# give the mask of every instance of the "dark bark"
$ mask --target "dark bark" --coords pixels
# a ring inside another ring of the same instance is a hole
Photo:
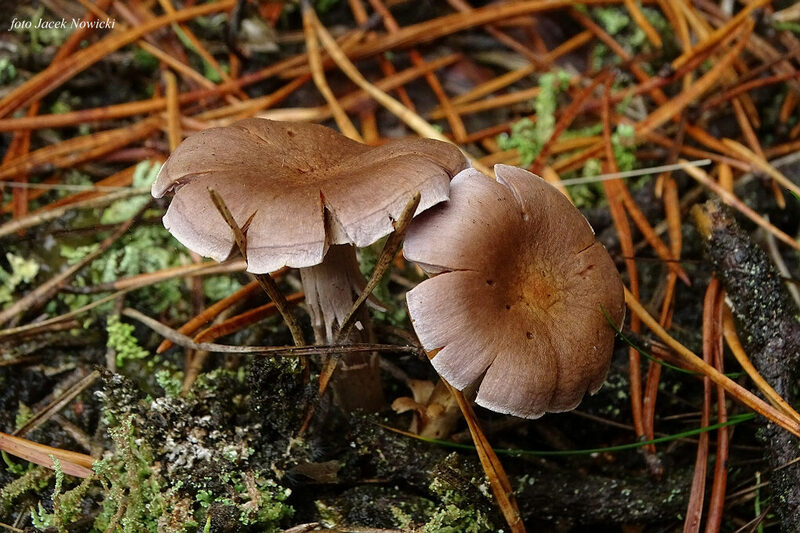
[[[707,237],[707,254],[725,289],[740,337],[751,360],[758,371],[777,392],[791,404],[795,403],[796,387],[800,357],[800,324],[797,319],[798,310],[790,298],[784,282],[764,251],[744,232],[739,228],[729,211],[712,201],[705,203],[701,211],[695,213],[702,233]],[[764,444],[766,457],[771,468],[770,480],[773,496],[772,506],[779,515],[784,532],[800,532],[800,463],[789,464],[799,455],[800,441],[789,433],[774,424],[764,423],[758,435]]]

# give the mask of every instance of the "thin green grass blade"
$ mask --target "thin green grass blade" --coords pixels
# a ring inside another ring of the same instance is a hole
[[[706,432],[738,424],[755,418],[756,413],[745,413],[729,418],[726,422],[718,423],[648,440],[607,447],[586,449],[568,450],[529,450],[507,449],[493,449],[499,455],[549,457],[587,455],[602,453],[611,453],[629,450],[652,444],[658,444],[690,437]],[[471,445],[456,443],[449,441],[419,436],[412,433],[387,426],[381,425],[385,429],[427,442],[448,448],[475,451],[475,447]]]

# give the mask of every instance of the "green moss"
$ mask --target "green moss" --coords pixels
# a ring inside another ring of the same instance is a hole
[[[17,413],[15,417],[15,429],[19,429],[23,426],[32,418],[33,414],[32,410],[26,405],[25,405],[21,400],[18,404],[18,409]]]
[[[133,336],[134,326],[120,321],[119,315],[112,315],[108,317],[107,326],[107,346],[116,352],[116,364],[118,368],[123,367],[127,361],[137,359],[143,359],[149,357],[150,353],[139,346],[137,339]]]
[[[71,32],[71,26],[64,28],[38,28],[40,22],[45,14],[44,6],[39,6],[31,15],[30,19],[31,25],[25,28],[16,28],[12,31],[19,33],[28,33],[30,40],[30,48],[35,53],[40,53],[45,46],[51,45],[60,46],[66,39]]]
[[[524,118],[512,124],[510,134],[503,133],[496,138],[501,149],[506,150],[516,149],[520,158],[520,166],[527,167],[534,161],[544,145],[553,134],[556,122],[555,113],[558,102],[558,95],[568,87],[569,81],[569,75],[563,71],[556,71],[543,74],[539,80],[540,90],[535,99],[533,107],[536,113],[536,122],[528,118]]]
[[[32,467],[32,463],[27,463],[27,465],[19,464],[12,460],[10,455],[4,451],[0,451],[0,457],[10,473],[17,475],[22,475]]]
[[[93,481],[91,477],[85,479],[76,487],[64,493],[63,489],[65,478],[60,462],[57,458],[51,455],[54,464],[55,478],[55,485],[52,496],[53,506],[53,512],[47,512],[40,501],[35,509],[30,512],[34,528],[43,529],[54,527],[60,532],[68,531],[67,526],[83,515],[81,504]]]
[[[170,490],[166,482],[152,466],[153,462],[152,452],[145,440],[136,438],[131,416],[126,416],[120,419],[120,424],[108,430],[117,449],[117,454],[108,455],[102,460],[95,463],[94,470],[105,490],[105,497],[102,503],[102,508],[93,525],[97,531],[121,530],[125,533],[142,532],[146,531],[155,533],[159,530],[158,523],[161,516],[167,514],[167,501],[174,499],[174,490]]]
[[[796,33],[800,35],[800,23],[795,22],[791,21],[776,21],[772,23],[774,28],[778,31],[790,31]]]
[[[75,286],[92,286],[104,283],[111,283],[122,277],[126,277],[157,271],[183,264],[188,255],[175,251],[183,248],[160,224],[150,226],[137,226],[121,239],[114,247],[92,262],[86,271],[75,278],[73,282]],[[134,305],[148,309],[154,313],[159,313],[169,308],[173,312],[182,308],[181,283],[180,279],[171,279],[138,290],[132,297]],[[60,251],[61,255],[74,263],[92,251],[96,245],[78,246],[63,245]],[[92,296],[77,294],[64,294],[59,297],[72,309],[85,305],[92,300]],[[99,312],[108,313],[107,306]]]
[[[423,533],[481,533],[495,531],[485,514],[480,511],[469,508],[462,508],[454,504],[446,504],[444,507],[436,511],[429,521],[422,528]]]
[[[165,393],[168,397],[178,397],[182,390],[184,377],[184,373],[180,371],[176,371],[165,368],[155,371],[156,382],[164,389]]]
[[[481,533],[495,530],[486,513],[471,502],[459,491],[454,489],[446,482],[436,479],[431,484],[429,488],[440,497],[441,503],[433,513],[428,521],[422,528],[423,533]]]
[[[40,531],[54,526],[54,517],[52,513],[48,513],[40,501],[36,508],[30,511],[32,526]]]
[[[16,499],[26,492],[31,491],[37,493],[46,487],[53,476],[53,472],[43,467],[34,467],[9,483],[0,489],[0,512],[5,512],[10,509]]]
[[[238,290],[242,288],[242,284],[240,283],[234,278],[230,276],[209,276],[203,280],[203,290],[207,298],[212,301],[218,301],[229,296]]]
[[[631,20],[626,11],[617,6],[599,8],[592,10],[593,16],[598,20],[605,31],[612,35],[618,34],[630,24]]]
[[[15,290],[21,285],[32,282],[39,272],[39,264],[35,261],[31,259],[25,259],[11,253],[6,253],[5,255],[11,267],[10,274],[0,267],[0,305],[6,304],[12,302]]]
[[[16,78],[17,74],[16,68],[8,57],[2,57],[0,60],[0,85],[7,84],[11,82]]]
[[[565,71],[560,70],[553,72],[549,72],[541,76],[539,81],[540,91],[535,100],[534,104],[537,120],[535,125],[537,137],[542,144],[548,140],[553,134],[556,122],[555,113],[558,103],[557,98],[559,94],[568,88],[569,84],[569,76]]]
[[[572,185],[568,186],[568,190],[575,206],[581,209],[595,207],[599,205],[604,198],[602,183],[591,183]],[[593,158],[589,158],[586,162],[579,176],[584,178],[596,176],[602,174],[602,165],[599,159]]]
[[[633,126],[629,124],[621,124],[617,126],[616,131],[612,134],[611,141],[616,162],[620,171],[627,171],[631,170],[635,167],[636,161],[635,148],[636,150],[635,137],[635,131]]]
[[[386,306],[387,310],[383,311],[372,310],[372,312],[377,321],[385,321],[392,325],[402,327],[406,324],[407,316],[406,307],[404,301],[398,299],[389,289],[390,279],[388,272],[372,293],[380,302]],[[381,251],[385,242],[385,237],[369,247],[363,248],[359,250],[360,268],[363,275],[368,278],[374,269]]]
[[[497,530],[493,525],[486,512],[477,500],[486,498],[486,502],[490,501],[491,497],[487,481],[483,475],[479,481],[475,479],[470,480],[460,475],[457,456],[453,454],[446,459],[442,469],[429,485],[429,489],[440,498],[440,502],[426,523],[421,529],[425,533],[483,533]]]
[[[225,418],[233,417],[239,396],[229,394],[234,387],[246,388],[244,373],[220,369],[200,377],[187,397],[172,396],[143,399],[131,382],[120,375],[109,375],[103,391],[104,414],[116,451],[95,464],[95,471],[105,494],[95,526],[96,531],[104,531],[110,527],[124,531],[198,531],[207,525],[212,530],[236,530],[235,524],[254,526],[257,531],[271,532],[280,530],[282,521],[294,513],[287,500],[291,492],[276,481],[270,463],[257,463],[252,459],[255,452],[240,429],[214,424],[215,431],[209,431],[211,413],[226,412]],[[161,383],[171,388],[165,381],[174,381],[176,392],[180,386],[177,373],[165,373]]]
[[[240,499],[247,498],[244,502],[236,506],[241,510],[240,521],[246,525],[259,524],[264,532],[278,531],[280,522],[284,518],[289,517],[294,513],[293,508],[285,503],[292,490],[279,486],[273,479],[248,479],[248,473],[241,473],[242,478],[245,482],[245,491],[238,493]],[[251,493],[256,497],[250,498],[246,496],[251,494],[249,488],[256,489]]]
[[[133,56],[133,61],[136,66],[144,70],[150,71],[154,71],[158,68],[159,62],[156,57],[138,47],[134,49]]]
[[[139,195],[116,201],[104,210],[100,220],[102,224],[114,224],[123,222],[129,220],[141,210],[150,200],[149,195]],[[148,161],[143,161],[135,167],[132,179],[132,188],[139,188],[151,186],[157,176],[162,165]]]
[[[631,55],[654,53],[664,53],[668,55],[674,52],[676,48],[673,29],[666,18],[656,9],[645,7],[641,8],[642,13],[661,38],[663,42],[663,48],[655,49],[644,32],[639,25],[634,23],[626,10],[620,6],[610,6],[590,9],[591,16],[600,23],[603,28]],[[607,65],[618,65],[623,60],[616,54],[611,52],[605,44],[596,44],[592,50],[591,66],[594,71],[598,71]],[[640,66],[651,74],[654,74],[653,66],[654,62],[640,62]]]

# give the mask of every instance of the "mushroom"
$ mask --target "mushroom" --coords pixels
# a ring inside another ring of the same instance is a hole
[[[528,418],[575,408],[586,392],[594,393],[601,387],[609,367],[615,332],[604,316],[604,310],[616,326],[624,319],[624,288],[614,264],[584,217],[559,191],[534,174],[513,166],[495,165],[496,181],[473,169],[465,169],[452,180],[449,201],[434,208],[411,222],[404,246],[405,257],[433,275],[406,294],[412,325],[438,373],[459,391],[480,381],[476,403],[497,412]]]
[[[232,232],[209,198],[208,188],[216,190],[228,206],[235,220],[246,231],[248,272],[266,273],[285,266],[299,268],[318,343],[331,343],[365,281],[359,271],[354,246],[365,247],[393,231],[393,224],[416,191],[422,195],[416,214],[448,198],[450,178],[468,165],[465,158],[456,146],[428,139],[401,140],[374,147],[355,142],[328,128],[319,125],[250,118],[228,126],[205,130],[186,139],[164,164],[151,190],[157,199],[170,192],[176,192],[163,220],[166,227],[179,241],[195,252],[220,261],[229,257],[235,244]],[[344,357],[345,366],[360,368],[377,377],[376,358],[362,353]],[[375,384],[359,384],[374,391]],[[351,394],[370,395],[366,389]]]

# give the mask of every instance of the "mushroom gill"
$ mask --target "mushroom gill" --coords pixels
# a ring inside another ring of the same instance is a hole
[[[613,262],[580,212],[556,189],[537,176],[516,167],[496,165],[497,182],[470,168],[452,179],[450,200],[417,218],[408,230],[404,255],[434,275],[406,294],[413,326],[426,350],[436,353],[431,362],[441,376],[459,390],[480,381],[476,402],[495,411],[530,418],[575,408],[586,392],[595,392],[602,385],[610,363],[614,334],[604,315],[604,311],[619,325],[624,317],[623,287]]]

